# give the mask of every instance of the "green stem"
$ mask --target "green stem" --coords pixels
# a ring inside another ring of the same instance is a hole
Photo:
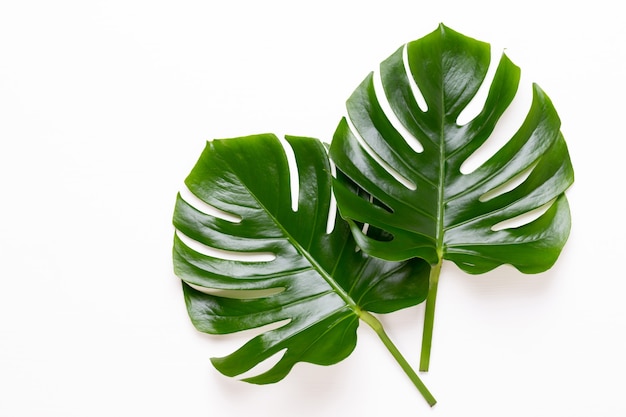
[[[388,336],[379,320],[371,314],[365,311],[360,311],[360,318],[372,328],[376,333],[406,374],[431,407],[436,404],[436,400],[407,361],[396,347]]]
[[[439,277],[442,264],[441,257],[439,262],[431,267],[431,270],[429,278],[429,288],[426,302],[425,311],[423,332],[421,353],[419,370],[423,372],[427,372],[429,368],[434,322],[435,307]]]

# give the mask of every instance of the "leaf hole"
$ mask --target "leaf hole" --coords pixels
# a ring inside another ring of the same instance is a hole
[[[490,64],[488,70],[476,94],[458,116],[456,122],[459,125],[465,125],[479,115],[485,105],[489,90],[494,79],[500,56],[501,51],[495,48],[491,48],[490,53],[491,51]]]
[[[369,225],[368,229],[364,233],[369,237],[377,241],[382,242],[389,242],[393,240],[394,236],[392,233],[388,232],[383,229]]]
[[[346,120],[351,131],[357,140],[360,146],[390,175],[399,183],[408,189],[413,191],[417,188],[416,184],[411,181],[398,172],[379,156],[364,140],[358,132],[349,117],[346,117]]]
[[[366,223],[362,225],[361,230],[362,234],[374,240],[381,242],[389,242],[394,239],[394,235],[384,230],[371,225]],[[357,245],[354,250],[356,252],[360,252],[362,249]]]
[[[283,138],[279,138],[279,141],[283,147],[287,159],[289,170],[292,211],[298,211],[300,187],[299,186],[299,177],[298,168],[295,156],[293,149],[289,143]]]
[[[375,93],[383,112],[396,131],[402,136],[407,144],[414,152],[419,153],[423,152],[424,148],[420,142],[400,121],[391,107],[384,92],[384,88],[382,84],[382,80],[379,71],[373,73],[373,82]]]
[[[286,287],[280,287],[263,289],[247,290],[236,290],[212,288],[205,287],[185,282],[191,287],[198,291],[208,295],[212,295],[225,298],[240,299],[257,299],[270,297],[281,293],[285,291]]]
[[[180,190],[179,193],[182,199],[195,209],[205,214],[233,223],[239,223],[242,221],[242,217],[219,209],[203,201],[189,190],[185,184]]]
[[[177,229],[176,234],[184,244],[193,250],[203,255],[219,259],[231,261],[250,262],[270,262],[276,260],[276,255],[271,252],[246,252],[226,250],[209,246],[199,242],[187,236],[178,230]]]
[[[394,210],[380,200],[376,198],[372,195],[369,196],[369,201],[375,206],[379,207],[383,209],[389,213],[392,214],[394,213]]]
[[[537,164],[537,161],[527,168],[507,181],[500,185],[485,193],[479,197],[479,201],[485,202],[511,191],[516,188],[524,182],[530,175]]]
[[[403,50],[403,61],[404,67],[412,94],[419,108],[424,112],[428,112],[428,106],[421,91],[417,85],[411,73],[408,55],[408,44],[405,44]]]
[[[366,201],[375,206],[383,209],[389,213],[393,214],[394,210],[389,206],[361,187],[355,183],[348,177],[344,175],[343,177],[345,181],[350,182],[355,189],[355,194],[359,197]]]
[[[337,212],[337,204],[336,199],[334,193],[331,193],[330,198],[329,208],[329,212],[327,218],[326,234],[331,234],[335,227]],[[336,166],[333,161],[329,157],[329,163],[332,177],[336,178],[337,175]]]
[[[508,108],[504,112],[487,140],[462,163],[459,171],[463,174],[469,174],[473,172],[487,161],[512,138],[522,125],[530,109],[532,102],[532,84],[521,75],[520,87]]]
[[[552,205],[557,199],[553,199],[545,204],[520,215],[511,218],[500,222],[492,226],[491,229],[493,232],[502,230],[518,228],[530,223],[542,216]]]

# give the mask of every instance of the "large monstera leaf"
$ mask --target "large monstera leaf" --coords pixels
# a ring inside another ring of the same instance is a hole
[[[490,62],[490,45],[468,38],[442,25],[436,31],[399,49],[380,65],[380,78],[385,97],[378,97],[373,73],[366,77],[347,102],[348,120],[344,118],[336,130],[330,152],[339,172],[335,192],[341,215],[350,222],[359,246],[372,255],[390,260],[398,260],[421,257],[433,266],[425,329],[433,324],[428,322],[429,305],[436,293],[436,281],[443,259],[451,260],[468,273],[483,273],[503,264],[509,264],[526,273],[537,273],[550,268],[556,260],[569,234],[570,216],[564,191],[573,183],[573,172],[566,145],[560,131],[560,120],[550,100],[538,86],[534,84],[532,105],[520,129],[492,156],[471,173],[461,173],[462,164],[485,143],[516,94],[521,72],[504,54],[499,62],[483,108],[475,118],[464,124],[458,124],[459,115],[468,105],[485,79]],[[531,212],[540,213],[534,220],[520,226],[506,226],[507,221]],[[381,239],[364,233],[361,223],[382,230]],[[385,99],[394,114],[388,116],[381,105]],[[365,198],[354,190],[356,185],[371,197]],[[427,107],[419,107],[417,88]],[[393,127],[401,124],[404,129]]]
[[[366,311],[385,313],[420,303],[427,295],[429,266],[426,262],[416,259],[406,262],[387,262],[370,257],[358,249],[346,223],[337,214],[331,231],[327,231],[331,209],[331,170],[325,147],[318,139],[287,137],[288,146],[292,149],[297,167],[299,190],[297,210],[293,211],[289,164],[284,147],[275,135],[256,135],[251,137],[210,141],[186,181],[187,188],[200,200],[228,216],[216,216],[191,204],[179,195],[174,214],[174,224],[177,230],[174,246],[175,273],[182,279],[188,312],[197,330],[213,334],[225,334],[277,323],[279,327],[259,333],[231,355],[211,360],[218,370],[229,377],[239,375],[276,354],[283,354],[272,368],[245,381],[262,384],[275,382],[283,379],[298,361],[330,366],[352,353],[356,343],[356,331],[360,318],[372,326],[428,401],[434,405],[434,400],[385,334],[376,318]],[[188,239],[212,249],[194,248]]]

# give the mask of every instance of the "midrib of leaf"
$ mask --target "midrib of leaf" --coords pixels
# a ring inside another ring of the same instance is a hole
[[[434,317],[438,284],[443,258],[444,224],[444,188],[446,155],[445,150],[446,128],[445,130],[446,121],[444,79],[443,57],[440,57],[440,103],[441,113],[439,141],[439,173],[438,184],[436,238],[436,244],[437,262],[431,265],[431,271],[429,277],[429,287],[427,296],[425,309],[421,351],[420,356],[420,371],[428,371],[429,367],[434,323]]]
[[[441,75],[440,79],[441,87],[441,94],[440,101],[442,112],[441,111],[439,146],[439,168],[438,189],[436,239],[436,251],[438,259],[436,260],[441,263],[443,246],[444,222],[444,205],[443,201],[444,197],[445,163],[445,102],[444,87],[443,64],[443,58],[440,63],[441,67]]]

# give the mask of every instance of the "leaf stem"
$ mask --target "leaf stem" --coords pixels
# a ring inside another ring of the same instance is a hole
[[[360,318],[373,329],[398,363],[405,373],[410,379],[426,401],[432,407],[436,404],[436,400],[404,357],[388,336],[379,320],[371,314],[365,311],[360,311]]]
[[[435,308],[438,284],[442,263],[442,260],[440,256],[439,262],[431,267],[429,279],[429,288],[426,301],[424,321],[420,362],[419,370],[423,372],[427,372],[429,368],[432,339],[434,324],[434,320]]]

